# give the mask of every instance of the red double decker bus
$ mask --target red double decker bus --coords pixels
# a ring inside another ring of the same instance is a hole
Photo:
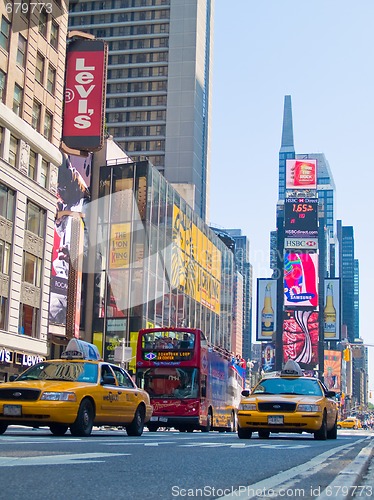
[[[236,432],[237,422],[237,410],[245,380],[245,369],[237,364],[228,352],[209,344],[203,332],[199,329],[162,327],[140,330],[137,344],[136,375],[137,385],[149,393],[154,410],[151,419],[146,425],[150,431],[155,431],[160,427],[173,427],[182,432],[197,430],[208,432],[212,430]]]

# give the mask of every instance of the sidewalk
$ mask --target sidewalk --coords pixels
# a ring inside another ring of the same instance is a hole
[[[360,496],[360,491],[356,491],[355,497],[361,496],[362,498],[364,492],[366,497],[374,497],[374,450],[373,452],[374,446],[374,436],[371,440],[371,446],[372,450],[366,463],[366,467],[363,468],[362,475],[360,480],[357,484],[357,486],[361,486],[364,488],[360,488],[362,491]]]
[[[350,498],[372,498],[374,495],[374,436],[371,436],[369,443],[346,468],[339,473],[336,478],[321,494],[317,500],[325,500],[333,498],[343,500]]]

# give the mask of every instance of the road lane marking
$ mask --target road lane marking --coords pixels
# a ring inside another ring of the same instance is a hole
[[[258,496],[258,491],[264,491],[275,490],[285,483],[286,483],[300,475],[304,476],[313,474],[321,469],[321,464],[325,463],[330,457],[335,455],[339,452],[344,450],[348,451],[358,443],[366,440],[367,438],[358,441],[333,448],[315,457],[309,461],[282,472],[251,485],[241,487],[241,490],[234,490],[231,494],[219,497],[220,500],[239,499],[244,500],[248,500]]]
[[[111,458],[117,456],[129,456],[132,454],[124,453],[86,453],[84,454],[49,455],[48,456],[28,457],[8,457],[0,456],[0,467],[30,466],[41,465],[69,465],[85,463],[100,462],[106,461],[98,459]]]

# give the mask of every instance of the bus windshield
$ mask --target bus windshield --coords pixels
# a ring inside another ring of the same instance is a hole
[[[180,399],[197,398],[199,393],[198,376],[198,370],[195,368],[157,367],[143,369],[138,371],[138,385],[149,393],[152,398],[175,398]]]

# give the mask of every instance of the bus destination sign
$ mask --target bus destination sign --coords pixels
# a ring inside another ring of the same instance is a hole
[[[147,351],[143,352],[143,359],[146,361],[171,361],[169,362],[190,360],[192,355],[192,351],[177,351],[167,350],[165,351]]]

